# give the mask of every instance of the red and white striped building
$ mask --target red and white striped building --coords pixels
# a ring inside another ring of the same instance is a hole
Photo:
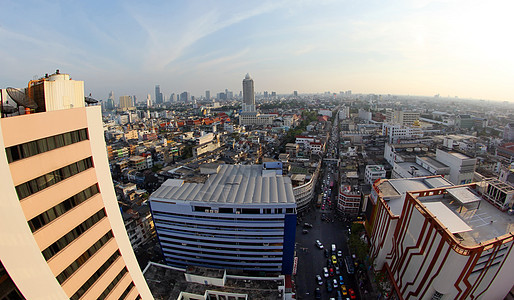
[[[366,227],[370,237],[370,254],[375,270],[385,272],[391,284],[391,290],[388,294],[389,299],[503,299],[513,286],[514,254],[513,248],[514,232],[514,217],[497,209],[480,195],[488,191],[477,183],[455,186],[440,176],[403,179],[383,179],[375,182],[368,201]]]

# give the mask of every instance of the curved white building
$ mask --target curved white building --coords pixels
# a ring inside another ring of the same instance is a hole
[[[32,96],[38,107],[33,114],[3,116],[0,120],[0,146],[6,151],[0,151],[0,188],[2,195],[0,214],[0,260],[6,272],[21,295],[27,299],[153,299],[143,277],[127,236],[112,184],[103,134],[100,106],[85,107],[83,82],[71,80],[68,74],[57,74],[29,83],[28,94]]]

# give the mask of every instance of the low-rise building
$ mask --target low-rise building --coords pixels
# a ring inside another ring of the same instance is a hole
[[[367,165],[365,169],[365,183],[371,185],[378,179],[385,178],[386,176],[386,171],[383,165]]]

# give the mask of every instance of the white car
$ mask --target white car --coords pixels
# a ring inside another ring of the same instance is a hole
[[[324,247],[322,243],[318,240],[316,240],[316,245],[319,249],[323,249]]]
[[[327,267],[323,267],[323,274],[325,278],[328,278],[329,277],[329,273]]]

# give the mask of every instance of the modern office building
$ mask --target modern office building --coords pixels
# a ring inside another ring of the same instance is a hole
[[[36,102],[37,108],[24,110],[25,114],[16,113],[0,118],[0,147],[5,150],[0,152],[0,170],[2,198],[0,213],[0,260],[7,274],[25,299],[152,299],[130,244],[117,203],[109,168],[104,137],[100,106],[84,106],[84,82],[71,80],[68,74],[57,73],[41,79],[30,81],[27,89],[19,94],[18,102],[24,102],[30,106]]]
[[[206,100],[210,100],[211,96],[210,95],[210,90],[206,90],[205,92],[205,96]]]
[[[162,104],[163,102],[163,95],[160,89],[160,85],[156,85],[155,88],[155,103],[158,104]]]
[[[211,174],[204,183],[188,183],[181,180],[168,180],[150,196],[150,205],[156,230],[166,262],[174,267],[199,266],[226,269],[238,269],[257,273],[266,272],[292,274],[296,221],[296,204],[290,178],[278,175],[276,170],[265,170],[262,165],[219,165],[215,174]]]
[[[390,288],[386,293],[387,299],[504,299],[513,285],[512,271],[514,267],[514,216],[500,210],[489,200],[480,196],[488,188],[479,184],[455,185],[439,176],[405,179],[380,180],[375,183],[368,201],[366,213],[366,228],[370,237],[370,254],[375,270],[384,272]]]
[[[150,94],[147,94],[146,103],[147,108],[152,107],[152,103],[151,96]]]
[[[256,110],[255,102],[254,83],[253,79],[252,79],[248,73],[247,73],[243,81],[243,111],[248,111],[252,112]]]

